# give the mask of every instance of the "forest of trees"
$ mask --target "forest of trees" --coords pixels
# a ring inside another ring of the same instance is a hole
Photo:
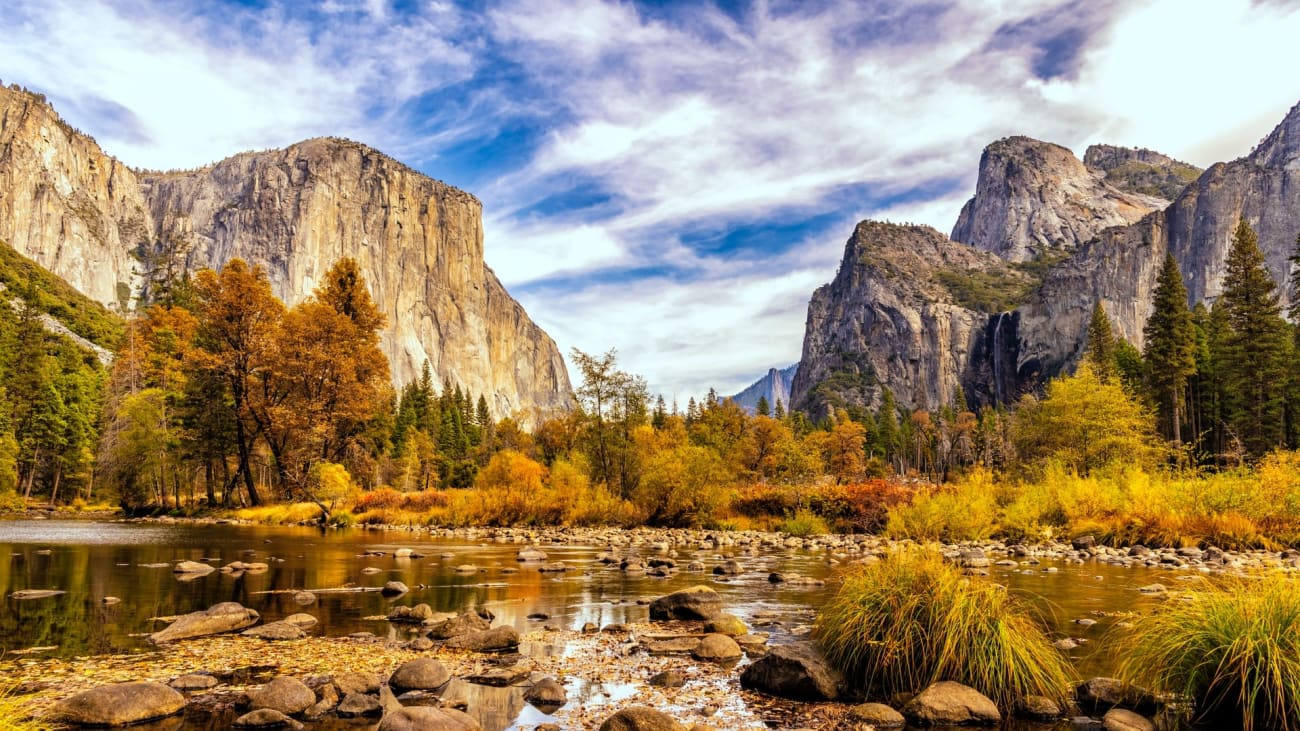
[[[274,296],[263,270],[236,259],[221,269],[152,281],[154,300],[129,320],[107,370],[92,354],[41,326],[37,292],[16,292],[15,308],[0,308],[0,494],[50,502],[115,501],[129,508],[180,509],[287,501],[314,503],[328,516],[338,503],[381,488],[405,494],[461,489],[496,490],[503,501],[522,501],[520,485],[580,494],[623,520],[676,525],[704,524],[724,505],[744,500],[750,486],[780,487],[798,496],[807,485],[853,485],[896,474],[937,485],[976,468],[1007,475],[1040,475],[1050,462],[1082,476],[1118,459],[1148,466],[1218,469],[1251,463],[1272,450],[1300,443],[1300,372],[1294,357],[1300,331],[1287,323],[1252,230],[1243,221],[1235,233],[1221,293],[1212,306],[1189,308],[1180,271],[1171,256],[1161,270],[1142,352],[1114,336],[1103,306],[1094,307],[1080,370],[1005,408],[970,409],[963,395],[936,411],[901,409],[886,388],[876,409],[840,410],[818,424],[782,403],[761,402],[753,415],[714,393],[681,407],[650,395],[644,379],[620,369],[614,350],[597,356],[575,350],[571,360],[581,380],[572,410],[539,417],[527,430],[513,417],[492,414],[484,394],[471,394],[452,381],[437,383],[427,363],[420,378],[394,393],[377,335],[384,323],[353,260],[337,261],[310,298],[289,309]]]

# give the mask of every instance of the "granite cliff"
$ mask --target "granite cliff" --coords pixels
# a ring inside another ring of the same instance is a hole
[[[1087,166],[1065,147],[1018,136],[1006,138],[987,146],[981,157],[976,193],[962,209],[950,238],[1019,263],[1055,253],[1072,251],[1106,227],[1132,223],[1167,204],[1168,200],[1123,189],[1106,181],[1106,170]]]
[[[1190,303],[1213,300],[1219,294],[1233,228],[1241,217],[1254,226],[1285,306],[1300,294],[1288,291],[1289,262],[1300,227],[1300,108],[1299,104],[1248,156],[1202,171],[1148,150],[1093,146],[1082,163],[1063,147],[1015,137],[989,145],[982,157],[976,195],[961,211],[951,240],[917,227],[895,227],[909,235],[888,234],[887,224],[860,223],[834,281],[813,294],[794,397],[796,405],[818,414],[834,404],[877,404],[881,387],[890,387],[902,407],[933,409],[948,403],[960,384],[971,406],[1013,400],[1078,362],[1092,306],[1101,302],[1117,334],[1141,348],[1156,278],[1167,253],[1174,254],[1187,284]],[[990,263],[975,250],[992,251],[1009,262]]]
[[[791,386],[798,367],[797,363],[782,369],[770,368],[768,373],[740,392],[730,398],[750,413],[756,412],[760,398],[766,398],[770,409],[774,412],[779,402],[783,409],[789,409],[791,405]]]
[[[216,267],[236,256],[265,267],[276,294],[291,305],[304,299],[334,260],[347,255],[359,262],[375,299],[389,320],[380,338],[397,384],[417,377],[426,358],[438,380],[446,379],[485,397],[498,417],[519,413],[530,422],[536,411],[568,407],[571,389],[564,363],[552,339],[533,322],[484,263],[481,205],[472,195],[435,181],[362,144],[333,138],[309,140],[280,150],[240,154],[195,171],[160,173],[133,170],[103,153],[94,140],[68,127],[41,97],[15,88],[0,89],[0,238],[101,302],[122,305],[142,284],[142,261],[156,262],[165,255],[181,270]]]
[[[1032,277],[996,256],[952,241],[930,227],[863,221],[846,244],[844,257],[834,281],[817,289],[810,302],[802,354],[790,395],[795,406],[820,418],[836,407],[879,407],[882,385],[890,388],[900,406],[930,408],[954,402],[959,386],[966,380],[980,394],[1000,392],[996,371],[971,367],[973,363],[1000,362],[1000,352],[988,351],[987,342],[1002,337],[1000,311],[1032,287]]]

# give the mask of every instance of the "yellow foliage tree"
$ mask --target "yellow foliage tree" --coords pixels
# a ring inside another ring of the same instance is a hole
[[[1022,461],[1039,468],[1054,459],[1083,477],[1103,465],[1117,462],[1149,466],[1161,455],[1153,415],[1130,395],[1119,383],[1102,381],[1085,361],[1074,375],[1058,378],[1049,384],[1044,398],[1040,402],[1029,396],[1021,400],[1015,415],[1013,438]]]

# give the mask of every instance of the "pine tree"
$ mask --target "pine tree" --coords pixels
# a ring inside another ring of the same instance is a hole
[[[770,416],[770,406],[766,396],[760,396],[756,406],[756,414],[762,416]]]
[[[1233,242],[1226,260],[1222,293],[1216,305],[1224,308],[1227,331],[1221,351],[1226,420],[1248,456],[1258,456],[1284,442],[1284,412],[1287,363],[1291,350],[1290,334],[1282,318],[1277,289],[1268,270],[1254,230],[1242,219],[1234,234]]]
[[[1146,362],[1147,381],[1155,401],[1160,422],[1166,435],[1179,447],[1182,443],[1181,429],[1188,377],[1195,373],[1195,330],[1187,303],[1187,292],[1177,263],[1172,255],[1167,255],[1155,290],[1152,314],[1144,327],[1145,347],[1143,355]]]
[[[1087,331],[1084,360],[1091,365],[1094,375],[1103,382],[1108,382],[1115,376],[1115,363],[1116,343],[1110,321],[1100,301],[1096,301],[1093,307]]]
[[[782,399],[778,398],[776,404],[774,415],[776,419],[781,420],[785,419],[786,415],[786,410]]]

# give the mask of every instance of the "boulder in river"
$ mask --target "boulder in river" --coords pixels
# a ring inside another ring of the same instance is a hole
[[[440,661],[434,658],[420,658],[402,664],[395,670],[389,678],[388,683],[396,692],[403,692],[411,690],[435,690],[446,684],[451,678],[450,672]]]
[[[387,597],[400,596],[409,592],[408,586],[400,581],[393,580],[386,583],[381,590],[381,594]]]
[[[249,694],[250,708],[253,710],[270,709],[289,715],[297,714],[306,710],[316,702],[315,693],[306,685],[296,678],[288,676],[277,676],[261,688]]]
[[[67,593],[63,590],[33,589],[21,590],[12,592],[8,597],[19,600],[47,598],[60,595]]]
[[[196,574],[200,575],[210,573],[216,570],[210,565],[205,563],[190,561],[181,561],[174,565],[173,573],[178,574]]]
[[[370,694],[377,693],[380,687],[379,679],[374,673],[356,672],[346,672],[334,676],[333,682],[339,693],[344,696],[356,693]]]
[[[604,721],[599,728],[600,731],[686,731],[685,727],[663,712],[648,707],[634,706],[618,711]]]
[[[1101,721],[1104,731],[1157,731],[1157,726],[1148,718],[1129,710],[1118,708],[1114,708],[1107,712]]]
[[[865,724],[875,729],[892,728],[902,728],[905,724],[905,717],[892,707],[881,703],[865,703],[853,707],[849,710],[847,717],[859,724]]]
[[[255,626],[243,631],[240,635],[271,641],[280,641],[301,639],[306,637],[306,632],[298,625],[285,621],[278,621],[263,625]]]
[[[214,605],[206,611],[193,612],[180,617],[167,627],[148,636],[148,640],[155,644],[240,630],[255,624],[261,616],[257,611],[244,607],[236,602],[225,602]]]
[[[449,639],[446,643],[447,647],[483,652],[512,650],[518,647],[520,640],[519,634],[513,626],[503,625],[492,629],[466,633]]]
[[[698,585],[656,599],[650,605],[649,611],[651,620],[710,620],[722,613],[722,600],[719,594],[708,586]]]
[[[383,709],[379,700],[376,696],[360,693],[348,693],[334,711],[341,718],[349,718],[375,716],[382,716]]]
[[[931,685],[916,696],[903,708],[903,713],[909,722],[921,726],[970,725],[998,725],[1001,721],[1001,714],[994,702],[978,691],[965,685],[950,681],[942,681]]]
[[[516,557],[517,561],[524,562],[543,562],[548,559],[548,555],[543,551],[535,547],[527,547],[519,551]]]
[[[768,653],[745,668],[740,677],[742,687],[793,700],[816,701],[834,700],[839,696],[843,685],[843,676],[830,665],[818,649],[810,643],[774,646]]]
[[[692,657],[697,660],[712,662],[728,662],[740,659],[743,655],[743,651],[733,638],[724,634],[712,633],[702,638],[692,652]]]
[[[1142,713],[1154,713],[1157,709],[1155,698],[1150,692],[1134,686],[1118,679],[1105,677],[1095,677],[1079,684],[1075,689],[1076,700],[1081,708],[1088,712],[1102,713],[1114,707],[1118,707]]]
[[[524,692],[524,700],[537,707],[545,709],[557,709],[567,703],[567,695],[562,685],[551,677],[546,677],[536,683]]]
[[[723,613],[705,623],[704,630],[707,633],[716,633],[726,635],[732,637],[737,637],[748,633],[748,629],[742,620],[731,614],[727,613]]]
[[[295,731],[303,729],[304,725],[281,712],[271,709],[258,709],[245,714],[234,720],[231,727],[243,729],[294,729]]]
[[[481,731],[481,726],[474,718],[458,710],[428,706],[402,708],[386,714],[378,727],[377,731]]]
[[[100,686],[77,694],[56,704],[52,712],[53,717],[65,723],[89,726],[120,726],[139,723],[172,715],[182,710],[185,705],[185,699],[180,693],[164,684],[153,682],[129,682]]]
[[[489,621],[476,613],[466,611],[450,619],[430,626],[429,637],[435,640],[447,640],[474,632],[487,630],[490,626]]]
[[[180,691],[192,691],[205,690],[216,686],[219,682],[216,678],[210,675],[202,674],[187,674],[176,678],[168,684],[173,688]]]

